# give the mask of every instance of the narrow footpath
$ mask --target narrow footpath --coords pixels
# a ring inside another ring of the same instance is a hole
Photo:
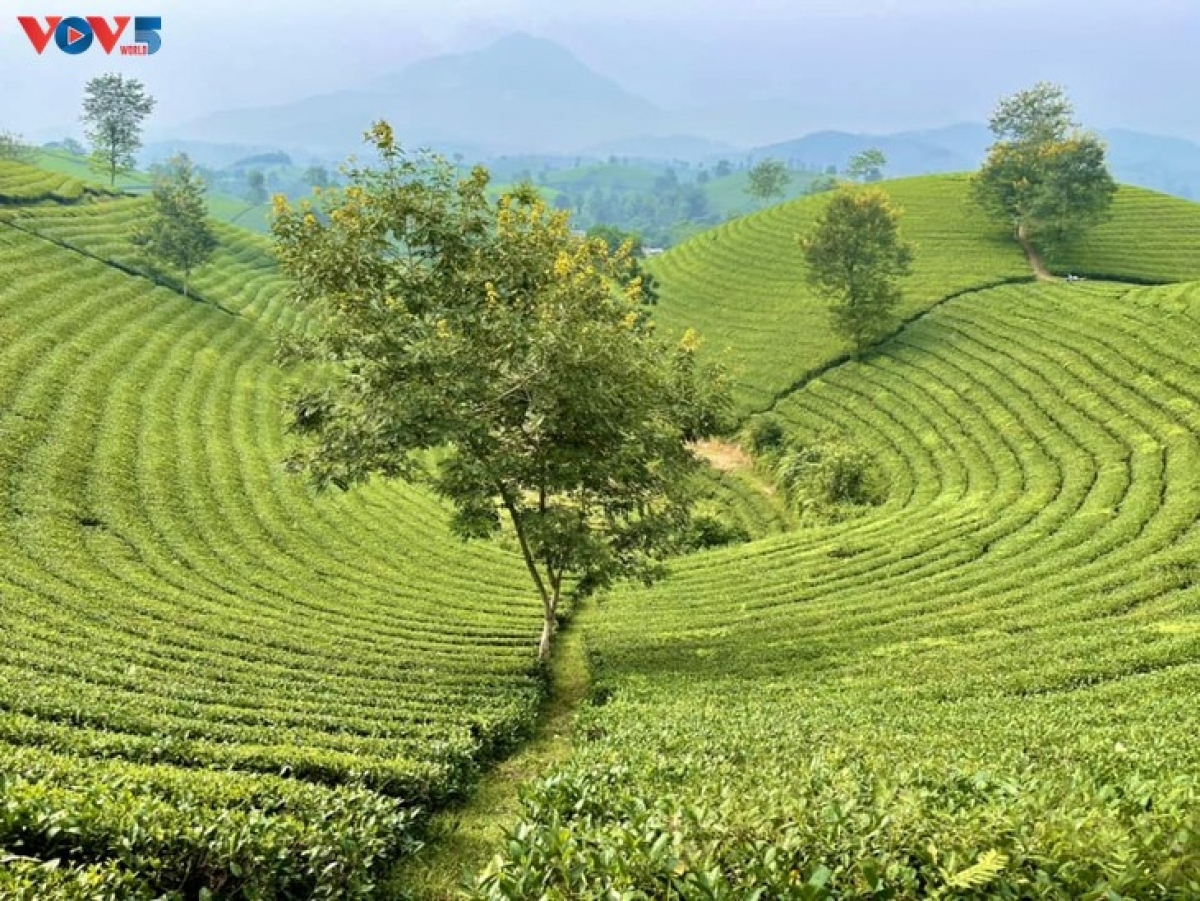
[[[546,775],[570,754],[574,713],[587,696],[590,686],[590,675],[580,627],[573,621],[558,633],[551,669],[550,688],[531,738],[511,756],[485,772],[471,797],[461,805],[436,814],[429,827],[429,843],[423,851],[399,864],[381,887],[381,898],[409,901],[449,901],[460,897],[463,884],[483,869],[500,849],[506,828],[513,825],[520,811],[519,794],[521,787]]]

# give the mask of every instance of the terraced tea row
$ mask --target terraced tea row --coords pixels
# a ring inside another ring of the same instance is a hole
[[[868,517],[693,557],[656,590],[625,592],[585,618],[606,703],[587,712],[576,759],[536,791],[508,864],[486,884],[494,897],[522,897],[546,871],[572,897],[602,897],[608,889],[707,897],[925,897],[975,886],[990,897],[1194,897],[1200,886],[1200,560],[1200,286],[1147,289],[1088,284],[999,288],[947,302],[861,363],[836,368],[780,404],[779,412],[801,432],[835,425],[871,451],[892,477],[889,500]]]
[[[711,352],[726,353],[736,378],[736,398],[742,410],[762,410],[806,376],[844,355],[846,347],[831,331],[825,304],[806,284],[797,238],[809,231],[827,199],[817,196],[787,203],[702,234],[655,260],[651,268],[661,283],[661,300],[655,316],[665,329],[679,332],[695,326],[706,339]],[[1020,251],[1003,229],[990,223],[970,201],[967,176],[938,176],[888,182],[884,187],[903,212],[902,232],[917,247],[914,274],[905,281],[905,299],[898,313],[906,319],[920,313],[947,297],[965,291],[1031,277]],[[1200,278],[1200,206],[1135,188],[1121,188],[1111,221],[1060,262],[1062,270],[1163,281]]]
[[[1055,271],[1151,283],[1182,282],[1200,277],[1200,229],[1197,222],[1197,204],[1186,200],[1123,186],[1114,199],[1111,217],[1089,232],[1080,244],[1049,258]]]
[[[73,203],[86,198],[107,197],[115,193],[101,187],[89,184],[74,178],[10,160],[0,159],[0,207],[40,202]]]
[[[153,837],[134,838],[114,819],[69,852],[71,863],[128,870],[123,841],[168,862],[136,876],[138,891],[164,890],[174,871],[201,855],[212,878],[263,888],[369,885],[371,862],[404,846],[409,818],[383,797],[339,785],[364,784],[409,806],[437,800],[463,787],[481,760],[515,739],[531,721],[540,690],[532,672],[537,613],[516,555],[489,544],[465,546],[451,538],[443,505],[421,491],[376,485],[348,497],[313,498],[282,466],[281,375],[270,363],[274,344],[261,323],[286,324],[292,316],[261,244],[250,238],[222,248],[218,262],[198,282],[206,303],[192,303],[88,257],[0,223],[0,619],[0,744],[0,797],[15,813],[0,817],[0,847],[36,857],[60,853],[66,841],[54,823],[75,815],[98,778],[130,783],[128,829],[148,827]],[[346,810],[345,836],[296,815],[271,820],[272,804],[246,803],[259,824],[245,834],[207,825],[222,794],[287,800],[307,792],[306,810]],[[373,848],[351,875],[338,868],[326,882],[305,856],[304,837]],[[155,793],[187,777],[178,767],[231,770],[197,779],[194,800],[155,827]],[[265,869],[237,863],[240,840],[259,851],[285,841],[287,861]],[[89,225],[136,206],[117,201],[68,211]],[[169,838],[183,818],[197,837],[186,849]],[[62,754],[61,765],[44,766],[17,746]],[[277,779],[279,773],[331,787],[304,787]],[[56,815],[43,818],[45,796],[61,800]]]

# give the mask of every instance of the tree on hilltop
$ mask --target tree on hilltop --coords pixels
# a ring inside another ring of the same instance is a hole
[[[136,152],[141,148],[141,133],[144,120],[154,109],[156,101],[146,93],[144,85],[136,79],[125,77],[117,73],[110,73],[92,78],[86,83],[82,119],[85,126],[85,134],[92,146],[92,168],[109,175],[110,186],[114,186],[117,175],[134,170]]]
[[[851,180],[870,183],[882,180],[883,172],[887,165],[887,159],[883,152],[876,148],[870,148],[852,157],[847,166],[846,174]]]
[[[209,260],[217,245],[217,240],[207,217],[206,186],[186,154],[180,154],[170,160],[155,178],[150,199],[150,215],[133,233],[131,240],[152,269],[164,265],[181,273],[183,282],[183,295],[188,298],[191,273]]]
[[[496,536],[507,522],[542,606],[539,660],[548,660],[564,596],[586,596],[621,578],[655,579],[685,535],[691,500],[688,475],[699,465],[688,444],[719,426],[729,399],[717,373],[697,359],[698,340],[690,333],[676,347],[662,344],[642,314],[640,281],[631,278],[628,248],[611,251],[604,240],[575,238],[566,212],[550,210],[533,190],[519,188],[490,201],[486,169],[463,175],[435,155],[409,156],[399,147],[389,126],[379,122],[368,135],[380,160],[376,167],[347,170],[348,186],[295,206],[277,196],[273,231],[279,256],[314,324],[312,332],[291,342],[294,355],[318,362],[290,403],[292,428],[301,438],[291,465],[307,472],[317,487],[348,487],[373,475],[425,482],[453,505],[452,530],[463,540]]]
[[[1069,242],[1105,218],[1117,188],[1107,168],[1105,144],[1094,134],[1083,131],[1073,119],[1074,108],[1061,87],[1041,82],[1034,87],[1001,100],[989,123],[996,139],[981,170],[974,177],[972,191],[975,200],[992,216],[1010,226],[1017,240],[1032,257],[1034,245],[1045,248]]]
[[[749,170],[747,192],[753,197],[762,201],[767,202],[776,197],[781,198],[785,195],[786,189],[791,180],[791,174],[784,162],[774,159],[768,158],[760,161]]]
[[[812,232],[801,241],[809,282],[828,298],[835,332],[851,342],[857,355],[884,335],[892,322],[893,312],[902,297],[897,279],[910,273],[913,254],[911,246],[902,239],[899,232],[899,213],[883,190],[842,188],[836,192],[819,218]]]

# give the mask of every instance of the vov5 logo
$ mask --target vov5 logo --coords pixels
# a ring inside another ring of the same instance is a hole
[[[133,42],[120,45],[120,54],[128,56],[144,56],[156,53],[161,47],[161,17],[113,16],[111,25],[107,18],[98,16],[77,17],[46,16],[44,25],[34,16],[17,16],[18,20],[37,53],[42,54],[52,39],[62,52],[75,56],[86,52],[97,42],[110,56],[133,21]]]

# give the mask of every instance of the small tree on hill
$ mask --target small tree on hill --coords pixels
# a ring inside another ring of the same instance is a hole
[[[1117,188],[1107,168],[1105,146],[1096,135],[1081,131],[1072,118],[1074,109],[1061,87],[1041,82],[1036,87],[1001,100],[989,124],[997,139],[973,184],[973,197],[992,216],[1012,227],[1016,238],[1032,256],[1034,245],[1045,247],[1068,242],[1105,217]]]
[[[32,161],[33,156],[33,150],[23,139],[20,135],[6,131],[0,131],[0,159],[5,159],[24,162]]]
[[[791,174],[785,164],[781,161],[767,158],[754,165],[749,171],[747,191],[752,197],[767,202],[776,197],[782,198],[791,179]]]
[[[836,193],[818,220],[814,229],[801,243],[808,270],[808,281],[831,300],[831,310],[835,331],[852,343],[856,354],[879,339],[891,324],[893,311],[902,296],[897,280],[910,272],[913,254],[911,246],[902,240],[899,231],[899,214],[883,191],[876,189],[842,189]]]
[[[487,172],[479,167],[464,177],[438,157],[411,158],[398,147],[389,126],[381,122],[370,132],[380,167],[349,170],[347,188],[294,208],[278,196],[273,228],[283,268],[295,279],[297,297],[313,315],[315,330],[292,348],[302,358],[318,361],[318,378],[298,392],[292,405],[294,431],[307,438],[291,461],[319,486],[349,486],[373,474],[427,482],[454,506],[453,529],[462,539],[492,537],[508,522],[540,601],[543,619],[538,658],[548,660],[563,596],[586,596],[623,576],[650,580],[662,574],[662,561],[683,539],[690,506],[689,474],[699,465],[687,443],[716,429],[727,400],[716,374],[696,359],[697,343],[692,334],[676,347],[663,346],[642,316],[640,284],[628,278],[630,259],[625,248],[612,253],[604,241],[573,237],[567,213],[550,211],[533,190],[519,189],[489,201]]]
[[[253,169],[246,173],[246,190],[245,195],[247,202],[253,206],[265,204],[269,196],[266,184],[266,176],[261,170]]]
[[[880,181],[883,177],[883,172],[887,165],[887,158],[880,149],[872,148],[863,151],[851,158],[846,170],[847,177],[856,181],[871,183]]]
[[[182,154],[171,159],[155,179],[150,201],[150,215],[135,231],[131,239],[152,268],[163,265],[182,273],[184,297],[189,296],[190,274],[210,258],[217,245],[217,240],[208,221],[205,197],[205,186],[188,157]]]
[[[90,79],[85,88],[82,120],[85,125],[85,133],[92,146],[93,168],[108,175],[112,187],[118,174],[133,171],[137,151],[141,148],[141,133],[144,120],[154,109],[156,101],[145,92],[144,85],[136,79],[127,79],[118,73],[110,73]]]

